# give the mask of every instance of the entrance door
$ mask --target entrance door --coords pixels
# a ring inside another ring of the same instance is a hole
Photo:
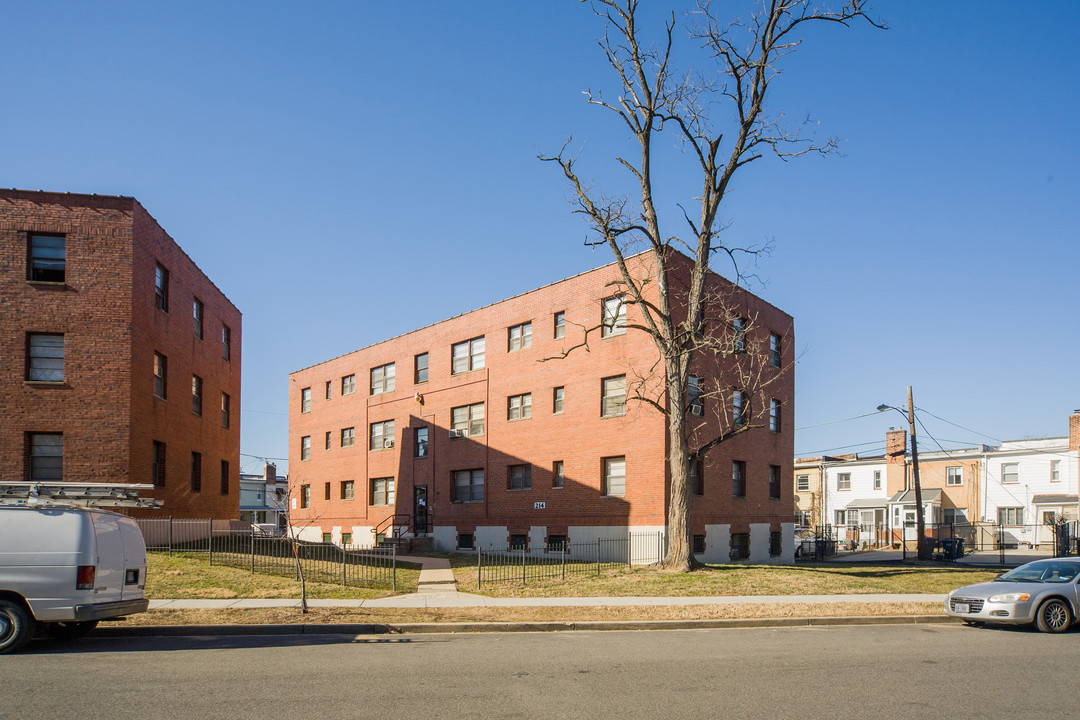
[[[414,535],[425,535],[429,532],[428,525],[427,498],[427,485],[414,486],[414,504],[413,519]]]
[[[917,526],[916,513],[915,509],[905,509],[904,514],[904,522],[905,530],[904,535],[905,541],[912,541],[917,539]]]

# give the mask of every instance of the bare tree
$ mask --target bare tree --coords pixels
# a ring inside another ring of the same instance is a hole
[[[767,406],[765,388],[777,378],[776,372],[767,372],[760,347],[747,347],[752,327],[737,328],[738,321],[753,321],[739,315],[740,294],[735,286],[725,287],[710,270],[715,254],[732,262],[737,284],[746,278],[739,271],[739,258],[764,251],[761,247],[741,247],[722,242],[719,211],[733,177],[739,169],[770,152],[784,159],[810,153],[831,154],[837,143],[804,135],[806,123],[788,126],[783,115],[767,112],[766,102],[783,58],[801,45],[800,32],[811,23],[833,23],[844,26],[858,19],[882,27],[866,16],[866,0],[848,0],[834,10],[811,0],[763,0],[747,19],[722,23],[707,0],[701,1],[691,16],[690,37],[708,52],[716,67],[708,72],[677,71],[673,61],[676,16],[669,17],[658,45],[645,45],[638,24],[639,0],[594,0],[594,11],[606,21],[606,31],[599,44],[622,87],[614,98],[590,89],[587,101],[613,113],[633,136],[638,157],[616,157],[617,162],[631,175],[636,186],[633,198],[601,195],[577,171],[569,140],[557,155],[540,158],[558,164],[571,186],[576,210],[586,218],[592,234],[587,244],[609,246],[621,272],[626,303],[637,307],[642,321],[636,327],[654,340],[664,371],[642,370],[632,396],[668,415],[670,494],[667,524],[669,548],[662,566],[679,571],[693,570],[690,476],[693,466],[712,448],[761,424]],[[665,235],[661,228],[653,174],[654,149],[665,131],[676,137],[700,174],[701,188],[696,215],[680,204],[683,234]],[[725,360],[724,371],[737,374],[707,391],[719,398],[716,422],[694,421],[690,382],[693,362]],[[628,260],[641,248],[652,267],[647,274],[634,273]],[[676,271],[683,253],[693,261],[686,274]],[[724,408],[744,402],[728,416]],[[676,276],[688,280],[677,288]]]

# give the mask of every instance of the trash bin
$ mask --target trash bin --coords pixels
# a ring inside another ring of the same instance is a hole
[[[963,538],[948,538],[941,541],[944,559],[949,560],[956,560],[963,557]]]
[[[930,537],[924,537],[923,540],[925,551],[925,557],[930,558],[934,557],[934,552],[938,545],[938,541]]]

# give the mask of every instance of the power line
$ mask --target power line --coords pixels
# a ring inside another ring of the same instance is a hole
[[[796,431],[810,429],[835,424],[840,423],[871,416],[879,414],[875,411],[873,412],[838,420],[826,422],[813,425],[796,428]]]

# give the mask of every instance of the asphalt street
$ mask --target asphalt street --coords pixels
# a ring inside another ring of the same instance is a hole
[[[1061,718],[1076,716],[1075,668],[1080,664],[1080,632],[1051,637],[1025,629],[977,629],[954,625],[883,626],[660,631],[370,636],[306,636],[90,638],[67,644],[38,640],[21,653],[0,658],[0,718],[375,718],[398,717],[447,718],[744,718],[847,717],[870,718],[1016,717]]]

